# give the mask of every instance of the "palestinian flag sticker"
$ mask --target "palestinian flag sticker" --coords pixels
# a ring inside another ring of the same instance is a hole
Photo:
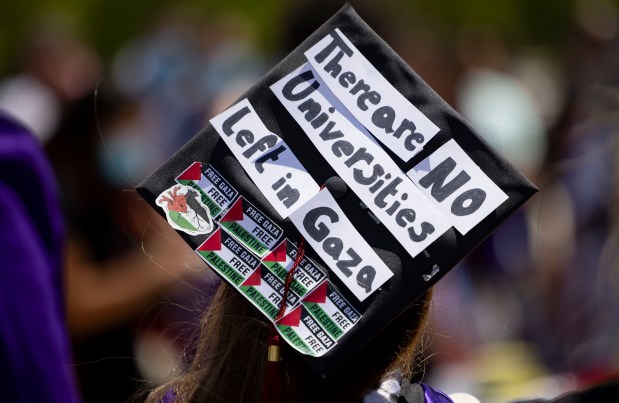
[[[223,211],[229,207],[238,195],[238,191],[220,174],[211,165],[195,162],[175,179],[177,182],[190,187],[200,192],[201,200],[208,208],[212,217],[215,218]]]
[[[337,341],[358,322],[361,316],[359,312],[353,308],[337,289],[334,285],[327,281],[323,283],[318,287],[302,301],[304,306],[310,313],[327,331]]]
[[[220,220],[220,225],[258,256],[262,258],[274,248],[282,237],[283,233],[282,229],[264,214],[243,197],[241,195],[223,215]]]
[[[283,300],[284,290],[284,281],[281,280],[265,266],[261,265],[239,288],[242,293],[262,312],[273,322],[278,313]],[[288,313],[300,304],[301,297],[291,289],[288,293],[286,298],[287,304],[286,310],[284,314]]]
[[[322,282],[327,279],[327,273],[307,257],[304,256],[295,271],[292,283],[290,287],[296,294],[302,297],[306,295]],[[298,249],[291,241],[286,238],[272,251],[262,259],[262,263],[274,274],[281,280],[285,282],[286,276],[292,267],[297,256]]]
[[[234,238],[220,228],[217,228],[209,238],[196,249],[197,254],[214,270],[229,282],[236,287],[240,285],[252,275],[260,265],[258,258]]]
[[[325,281],[303,299],[301,305],[290,312],[277,322],[277,330],[291,346],[302,353],[319,357],[323,355],[334,347],[340,338],[350,330],[359,320],[361,316],[344,298],[334,285],[329,282]]]
[[[200,192],[185,185],[174,185],[160,194],[155,203],[164,210],[168,223],[175,229],[186,233],[193,236],[203,234],[210,234],[216,226],[206,205],[202,202]]]
[[[337,342],[326,330],[309,312],[303,305],[301,305],[277,322],[277,330],[290,345],[302,353],[318,357],[323,355],[335,346]]]

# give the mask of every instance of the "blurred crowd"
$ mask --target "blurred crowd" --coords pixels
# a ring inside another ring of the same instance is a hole
[[[405,11],[406,7],[378,8],[371,2],[353,3],[360,14],[424,80],[478,129],[485,139],[540,187],[540,195],[514,216],[438,284],[433,309],[426,380],[447,393],[464,392],[484,402],[501,402],[527,397],[549,397],[619,377],[619,241],[617,141],[619,128],[619,7],[611,0],[573,1],[568,29],[561,43],[553,48],[511,40],[497,30],[472,24],[448,36],[421,15]],[[83,398],[89,402],[126,401],[149,386],[163,381],[178,364],[179,353],[190,344],[196,327],[191,325],[214,291],[219,281],[168,226],[134,193],[135,186],[255,82],[270,67],[340,7],[328,1],[322,6],[300,3],[286,10],[279,50],[268,53],[257,46],[251,16],[232,12],[214,16],[201,16],[172,9],[160,14],[135,36],[127,39],[111,59],[104,59],[93,45],[66,26],[52,22],[41,24],[23,41],[23,57],[0,81],[0,108],[30,127],[44,147],[55,171],[68,230],[65,264],[66,310],[72,342],[74,366]]]

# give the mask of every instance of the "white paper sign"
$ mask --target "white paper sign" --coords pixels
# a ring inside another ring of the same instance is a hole
[[[289,214],[302,205],[319,191],[319,186],[304,168],[290,149],[282,139],[268,130],[247,99],[244,99],[209,121],[234,154],[249,176],[282,218],[287,218]]]
[[[474,162],[456,142],[453,138],[413,168],[407,174],[419,188],[448,218],[461,234],[465,234],[509,198]]]
[[[446,218],[409,179],[379,145],[372,141],[349,120],[329,100],[334,97],[317,75],[308,62],[276,83],[270,88],[302,128],[323,156],[338,174],[378,218],[413,257],[420,253],[431,243],[443,234],[451,225]]]
[[[330,268],[344,283],[359,300],[363,301],[389,279],[393,274],[365,240],[357,231],[326,188],[289,216],[291,220],[306,240]]]
[[[332,92],[359,121],[380,141],[403,160],[408,161],[421,150],[424,146],[440,129],[412,104],[395,88],[378,71],[348,39],[339,29],[336,29],[305,52],[306,57]]]

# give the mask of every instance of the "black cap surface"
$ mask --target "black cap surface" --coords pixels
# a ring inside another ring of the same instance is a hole
[[[495,228],[537,191],[536,187],[491,148],[469,124],[443,100],[347,5],[317,30],[224,112],[143,182],[137,191],[176,228],[185,241],[223,278],[239,290],[269,319],[273,319],[284,277],[296,255],[296,248],[305,233],[305,257],[288,302],[287,316],[277,326],[286,341],[308,356],[307,361],[318,374],[327,375],[362,347],[487,237]],[[350,93],[365,71],[362,64],[353,65],[350,76],[345,63],[350,54],[364,57],[405,100],[390,105],[389,88],[383,87],[369,75],[364,82],[371,88],[358,90],[354,101],[333,95],[344,88]],[[316,198],[328,191],[344,215],[337,223],[304,197]],[[334,107],[321,109],[325,117],[301,103],[329,93]],[[260,128],[242,123],[250,116],[257,117],[276,140],[259,146]],[[363,147],[375,160],[361,163],[350,160]],[[411,104],[424,122],[431,122],[424,130],[413,115],[401,115]],[[339,239],[336,228],[347,219],[354,229]],[[374,256],[389,270],[385,279],[378,265],[365,270]],[[337,124],[336,115],[349,121],[358,131]],[[287,83],[291,99],[286,106],[281,100]],[[301,79],[310,51],[312,70]],[[322,224],[334,230],[327,235],[316,230]],[[328,138],[338,127],[342,129],[343,137]],[[353,242],[357,233],[369,247]],[[338,40],[355,46],[348,53]],[[230,111],[243,111],[244,104],[252,107],[234,117]],[[361,136],[358,141],[342,142],[348,136]],[[313,84],[321,90],[302,93]],[[293,175],[279,175],[287,166]],[[382,175],[376,164],[384,162]],[[235,154],[225,141],[238,148]],[[289,151],[297,160],[285,157]],[[363,259],[357,263],[355,253]],[[329,52],[328,45],[337,42]]]

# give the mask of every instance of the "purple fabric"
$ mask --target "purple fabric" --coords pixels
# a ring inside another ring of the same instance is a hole
[[[176,391],[173,389],[169,389],[163,397],[160,403],[174,403],[176,400]]]
[[[435,389],[425,384],[421,383],[420,384],[424,392],[424,403],[454,403],[447,395],[442,392]],[[176,400],[176,393],[173,389],[169,389],[162,399],[160,403],[174,403]]]
[[[425,384],[421,383],[421,385],[424,391],[425,403],[454,403],[447,395],[442,392],[435,389]]]
[[[25,129],[0,113],[0,347],[1,401],[14,402],[57,402],[70,403],[78,401],[74,379],[70,366],[70,351],[65,322],[62,293],[61,255],[63,248],[63,224],[52,171],[37,140]]]

